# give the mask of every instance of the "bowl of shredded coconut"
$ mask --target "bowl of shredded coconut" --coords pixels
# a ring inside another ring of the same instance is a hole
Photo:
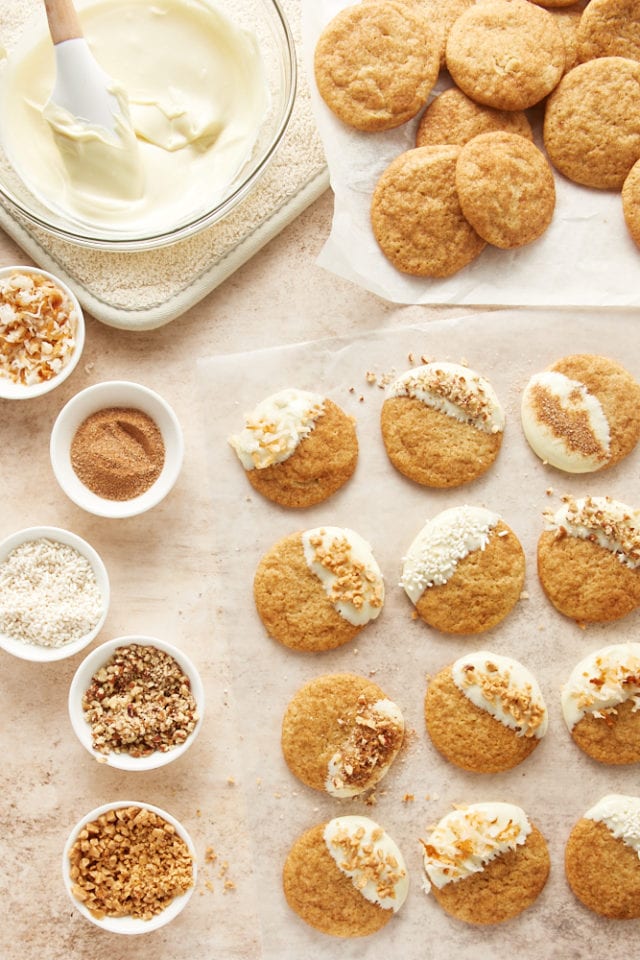
[[[70,375],[77,365],[84,347],[85,329],[83,312],[74,293],[65,283],[46,271],[30,266],[8,266],[0,269],[0,399],[28,399],[40,396],[54,389]]]
[[[84,540],[72,532],[58,528],[41,526],[23,529],[5,538],[0,544],[0,648],[23,660],[46,662],[60,660],[74,655],[90,644],[99,633],[106,619],[110,596],[109,578],[104,564],[97,552]]]

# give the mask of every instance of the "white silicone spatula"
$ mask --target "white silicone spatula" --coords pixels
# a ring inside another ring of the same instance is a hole
[[[71,0],[45,0],[45,6],[51,36],[54,44],[56,75],[54,88],[49,102],[67,111],[78,120],[114,131],[117,117],[122,111],[118,99],[112,91],[114,82],[96,61],[83,35],[77,12]]]

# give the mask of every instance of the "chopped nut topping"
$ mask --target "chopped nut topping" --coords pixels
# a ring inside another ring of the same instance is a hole
[[[338,864],[346,873],[358,875],[354,881],[357,888],[362,889],[370,883],[374,885],[377,896],[380,900],[396,898],[396,886],[406,875],[405,870],[400,867],[396,859],[392,854],[374,846],[383,838],[384,832],[379,828],[374,831],[371,836],[372,843],[362,843],[366,833],[362,827],[351,833],[347,828],[341,828],[331,839],[331,845],[340,851],[341,859]]]
[[[640,566],[640,514],[628,508],[623,504],[608,497],[587,497],[577,500],[569,495],[562,498],[566,506],[563,512],[563,520],[567,523],[558,523],[555,514],[549,511],[544,511],[544,516],[550,526],[556,530],[556,539],[560,539],[569,534],[573,528],[573,534],[604,546],[616,553],[621,563],[631,567]]]
[[[420,393],[432,394],[451,403],[460,409],[468,422],[497,433],[499,428],[489,427],[494,413],[494,402],[485,389],[482,378],[470,371],[466,374],[458,373],[449,369],[444,370],[435,364],[428,364],[413,371],[410,376],[398,382],[398,394],[416,398]]]
[[[358,711],[355,716],[347,738],[342,743],[333,760],[340,771],[331,777],[332,786],[337,792],[346,788],[362,791],[375,784],[392,761],[400,748],[404,734],[404,725],[384,710],[384,700],[380,705],[367,699],[365,695],[361,695],[358,700]]]
[[[526,684],[518,689],[512,686],[510,673],[500,672],[495,664],[487,662],[485,672],[470,664],[464,666],[464,683],[468,686],[476,685],[481,689],[483,698],[490,704],[499,701],[504,713],[511,716],[524,736],[528,738],[534,737],[544,720],[546,713],[544,704],[533,698],[531,684]]]
[[[335,578],[329,598],[334,605],[341,602],[352,604],[356,610],[360,610],[367,604],[376,609],[382,608],[384,600],[384,590],[383,585],[376,573],[372,571],[362,562],[353,557],[352,548],[346,536],[335,537],[325,548],[322,535],[318,534],[310,538],[309,542],[314,551],[314,560],[332,574]]]

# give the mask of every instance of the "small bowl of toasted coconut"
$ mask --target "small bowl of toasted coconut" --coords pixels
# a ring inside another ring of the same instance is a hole
[[[44,270],[29,266],[0,267],[0,399],[30,399],[45,394],[67,379],[78,363],[84,346],[85,329],[83,312],[73,291],[61,280]]]

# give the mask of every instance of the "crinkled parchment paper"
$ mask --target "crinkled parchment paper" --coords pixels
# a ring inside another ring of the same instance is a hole
[[[571,477],[543,465],[531,452],[522,435],[519,418],[520,395],[530,375],[570,352],[596,352],[620,359],[635,376],[640,376],[640,348],[634,319],[621,312],[552,315],[541,312],[503,310],[461,320],[443,320],[355,337],[217,357],[201,361],[198,372],[200,398],[207,413],[206,433],[213,504],[211,537],[221,558],[216,593],[216,638],[227,644],[241,740],[241,786],[247,794],[266,958],[336,957],[485,960],[500,956],[579,958],[620,952],[636,938],[637,925],[599,919],[576,902],[563,877],[564,844],[573,824],[601,796],[610,792],[637,793],[637,770],[602,766],[586,757],[571,741],[560,713],[559,690],[574,665],[590,651],[610,643],[637,639],[638,614],[613,624],[581,628],[555,611],[543,595],[536,576],[535,555],[544,509],[559,505],[563,493],[607,495],[638,506],[640,448],[616,467],[599,474]],[[378,427],[384,391],[366,380],[367,370],[379,377],[409,368],[409,355],[466,362],[490,379],[507,412],[507,425],[501,453],[486,476],[471,484],[448,491],[428,490],[405,479],[388,463]],[[324,654],[296,654],[268,638],[255,611],[252,594],[253,574],[261,556],[283,535],[322,524],[351,526],[370,542],[386,578],[387,598],[381,616],[348,645]],[[548,840],[552,865],[550,879],[538,901],[518,918],[495,928],[475,928],[449,918],[422,890],[420,837],[456,803],[492,799],[521,804]],[[401,560],[411,540],[427,519],[446,507],[465,503],[494,508],[519,536],[527,558],[525,594],[509,617],[489,633],[470,637],[443,636],[412,617],[412,607],[398,584]],[[375,806],[359,800],[334,800],[297,782],[286,766],[280,749],[280,723],[289,698],[308,679],[340,670],[371,676],[403,709],[409,731],[406,747],[375,794]],[[385,826],[401,846],[412,878],[407,904],[380,933],[363,940],[341,942],[310,929],[289,910],[281,889],[281,869],[291,843],[306,828],[346,812],[368,814]],[[476,776],[449,765],[436,752],[426,735],[422,711],[428,676],[473,649],[485,649],[521,660],[538,677],[550,712],[550,731],[531,757],[510,772]],[[227,440],[257,401],[287,385],[322,391],[356,418],[361,453],[356,473],[341,491],[325,503],[304,511],[288,511],[269,503],[252,490]]]
[[[415,146],[416,119],[392,131],[374,134],[353,131],[333,116],[319,96],[313,78],[313,51],[319,33],[338,11],[351,4],[346,0],[302,0],[303,57],[311,89],[312,107],[328,162],[336,204],[331,232],[317,262],[325,268],[356,283],[390,301],[400,303],[444,303],[518,305],[590,305],[627,306],[640,304],[640,254],[625,226],[619,193],[582,188],[556,173],[557,204],[552,224],[540,240],[512,252],[486,247],[478,259],[452,277],[443,280],[410,277],[397,271],[382,255],[370,229],[369,212],[373,187],[388,164],[400,153]],[[540,147],[541,112],[529,111]],[[442,73],[433,95],[451,84],[447,75]]]

